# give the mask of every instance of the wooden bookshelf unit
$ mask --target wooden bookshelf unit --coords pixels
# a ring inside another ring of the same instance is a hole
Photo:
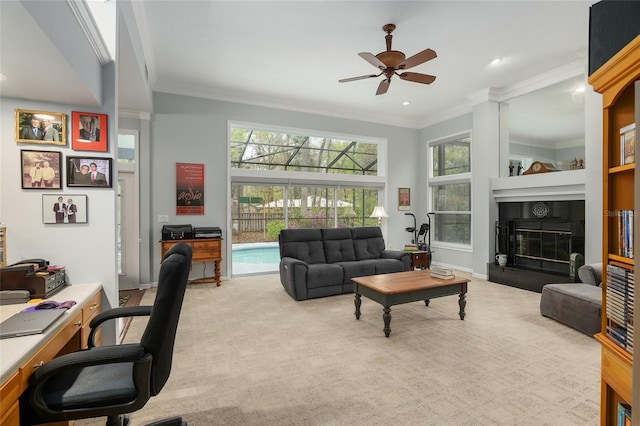
[[[589,81],[595,91],[602,94],[603,120],[603,186],[603,230],[602,253],[603,270],[602,315],[601,332],[594,337],[602,346],[601,385],[601,402],[600,425],[617,425],[618,403],[632,404],[633,342],[638,340],[633,331],[634,313],[637,302],[634,295],[634,274],[636,258],[628,249],[631,244],[635,252],[639,250],[634,244],[634,233],[638,233],[636,214],[639,210],[640,197],[633,197],[639,187],[640,174],[635,173],[635,163],[625,164],[621,154],[625,147],[621,140],[621,129],[635,122],[640,125],[640,83],[636,82],[640,77],[640,36],[638,36],[590,76]],[[630,221],[633,226],[631,231],[627,231]]]

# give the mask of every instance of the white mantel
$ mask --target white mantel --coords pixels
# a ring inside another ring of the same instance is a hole
[[[574,200],[585,200],[585,189],[586,169],[552,172],[529,175],[496,178],[491,180],[491,186],[495,202],[551,201]]]

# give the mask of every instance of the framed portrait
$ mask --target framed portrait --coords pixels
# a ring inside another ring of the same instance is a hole
[[[61,189],[62,185],[62,153],[54,151],[21,150],[21,179],[22,189]]]
[[[398,210],[407,210],[407,211],[411,209],[411,203],[410,188],[398,188]]]
[[[42,199],[43,224],[64,224],[87,223],[87,196],[79,194],[45,194]]]
[[[112,188],[112,159],[103,157],[66,156],[67,174],[67,187],[95,187]]]
[[[73,111],[71,115],[72,124],[71,129],[71,146],[73,150],[80,151],[108,152],[107,123],[107,115],[88,112],[81,112]]]
[[[67,139],[66,114],[58,112],[52,112],[29,110],[15,109],[15,136],[17,142],[39,144],[66,145]]]

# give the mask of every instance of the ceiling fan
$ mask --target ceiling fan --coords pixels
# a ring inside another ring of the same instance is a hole
[[[411,72],[402,72],[405,70],[421,64],[433,59],[437,56],[435,51],[431,49],[426,49],[406,59],[404,52],[391,50],[392,36],[391,34],[396,27],[394,24],[386,24],[382,28],[387,34],[385,37],[387,50],[374,55],[368,52],[362,52],[357,54],[382,72],[378,74],[372,74],[349,78],[339,80],[341,83],[376,77],[380,76],[384,74],[385,78],[379,84],[376,95],[380,95],[386,93],[388,89],[393,75],[397,75],[404,80],[425,84],[431,84],[436,78],[435,76]]]

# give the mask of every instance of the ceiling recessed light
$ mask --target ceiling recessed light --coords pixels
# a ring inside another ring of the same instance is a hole
[[[494,58],[489,61],[489,65],[494,66],[500,64],[502,62],[502,58]]]
[[[405,101],[401,103],[403,104],[401,105],[406,106],[410,104],[410,103],[409,101]]]

